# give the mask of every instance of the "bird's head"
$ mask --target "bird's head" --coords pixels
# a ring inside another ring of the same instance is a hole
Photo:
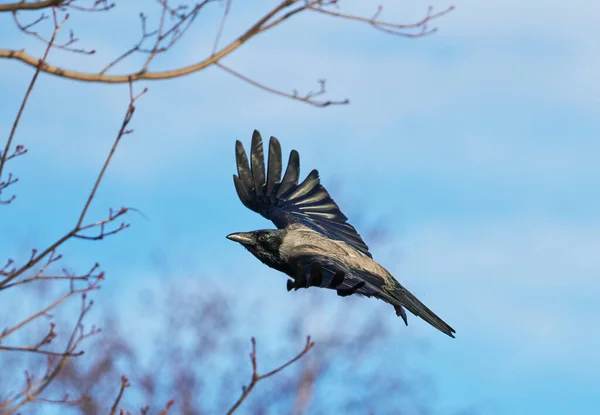
[[[276,266],[282,261],[280,255],[280,250],[285,234],[285,230],[257,230],[257,231],[233,233],[226,236],[229,239],[239,243],[243,246],[262,262],[272,267]]]

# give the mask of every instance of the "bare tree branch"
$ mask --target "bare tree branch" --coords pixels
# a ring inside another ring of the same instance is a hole
[[[202,70],[220,60],[234,51],[261,31],[262,27],[278,13],[293,4],[300,0],[285,0],[268,13],[255,24],[227,46],[211,56],[195,64],[178,69],[158,72],[153,72],[141,71],[124,75],[109,75],[97,73],[95,74],[68,70],[48,64],[45,64],[39,69],[47,73],[66,78],[89,82],[120,83],[132,82],[140,80],[156,80],[173,78],[182,76]],[[23,50],[0,50],[0,58],[17,59],[31,66],[37,65],[37,60]],[[310,5],[318,1],[314,1]]]
[[[12,142],[20,120],[30,95],[43,65],[46,60],[59,31],[68,18],[68,14],[60,23],[57,21],[56,12],[52,8],[54,21],[54,29],[51,37],[48,43],[42,58],[35,64],[36,70],[31,80],[16,117],[14,121],[8,138],[4,150],[1,155],[0,160],[0,181],[1,179],[6,161],[9,160],[9,153]],[[22,146],[18,146],[11,158],[24,153],[26,151]],[[11,182],[10,177],[5,185],[0,185],[0,192],[9,185],[15,182],[16,180]]]
[[[148,89],[144,89],[139,95],[134,95],[131,82],[129,86],[130,92],[130,101],[123,122],[111,149],[82,210],[75,227],[40,253],[32,256],[30,260],[19,268],[12,271],[7,274],[4,280],[0,280],[0,291],[6,289],[10,282],[37,264],[48,255],[56,251],[57,248],[70,238],[75,238],[99,240],[105,237],[116,233],[127,228],[129,226],[122,223],[117,229],[106,232],[105,225],[115,220],[126,213],[128,209],[123,207],[115,213],[111,210],[108,218],[104,220],[86,225],[83,224],[85,217],[102,179],[120,141],[123,136],[133,131],[127,129],[135,110],[135,103]],[[81,230],[82,231],[98,227],[101,229],[99,235],[92,237],[80,234]]]
[[[181,13],[171,7],[163,0],[158,1],[163,6],[159,26],[155,31],[148,32],[145,27],[145,19],[142,14],[143,33],[139,42],[110,63],[97,73],[75,71],[45,63],[40,70],[56,76],[87,82],[116,83],[134,82],[140,80],[159,80],[179,77],[200,71],[219,62],[252,38],[273,28],[297,14],[307,10],[329,15],[337,18],[368,23],[377,29],[397,35],[414,38],[433,33],[436,29],[428,29],[427,23],[450,12],[454,7],[433,14],[430,9],[426,17],[418,22],[410,24],[398,24],[365,17],[351,15],[329,10],[324,7],[338,5],[336,0],[325,1],[321,0],[284,0],[265,15],[256,23],[223,48],[216,50],[229,12],[230,4],[228,0],[215,40],[212,54],[197,63],[171,70],[153,72],[148,70],[150,64],[157,55],[166,51],[180,38],[197,16],[201,8],[215,0],[205,0],[197,4],[188,13]],[[150,54],[139,71],[121,75],[108,75],[107,71],[135,52],[142,52]],[[16,59],[30,66],[36,66],[39,60],[22,50],[0,49],[0,58]],[[164,30],[167,13],[180,19],[168,30]],[[157,36],[154,45],[151,49],[142,49],[143,42],[153,36]],[[409,29],[421,29],[419,33],[404,32]],[[162,42],[169,37],[170,41],[163,46]]]
[[[314,344],[311,340],[310,336],[308,336],[303,350],[293,358],[284,364],[271,371],[261,375],[258,374],[256,352],[256,341],[254,337],[251,339],[252,347],[252,351],[250,354],[250,358],[252,366],[252,374],[250,382],[247,386],[243,386],[241,395],[231,408],[228,410],[227,415],[233,414],[240,406],[249,395],[252,390],[260,380],[262,380],[272,376],[278,373],[300,359],[313,348]]]

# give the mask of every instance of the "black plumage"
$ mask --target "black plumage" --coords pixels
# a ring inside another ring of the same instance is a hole
[[[403,307],[451,337],[455,331],[408,291],[384,268],[373,260],[367,246],[354,227],[347,222],[347,218],[320,183],[318,171],[313,169],[302,183],[298,183],[300,175],[299,154],[296,150],[291,151],[285,173],[282,180],[282,160],[280,142],[272,136],[269,142],[268,164],[265,170],[264,151],[261,137],[258,131],[254,131],[251,145],[250,164],[241,141],[236,141],[236,158],[238,174],[233,176],[235,188],[240,199],[245,206],[272,221],[278,229],[236,233],[228,235],[228,238],[241,244],[266,265],[285,273],[293,279],[288,281],[287,290],[316,286],[333,289],[341,296],[356,294],[380,299],[394,306],[397,315],[407,324],[407,316]]]

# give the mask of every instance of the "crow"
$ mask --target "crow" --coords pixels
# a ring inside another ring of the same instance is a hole
[[[318,171],[313,169],[303,182],[299,184],[299,153],[295,150],[291,151],[286,170],[282,180],[282,160],[280,142],[274,137],[270,137],[268,163],[266,170],[261,134],[255,130],[252,137],[250,163],[242,143],[238,140],[236,146],[237,175],[233,175],[234,185],[241,202],[247,207],[273,222],[278,229],[231,233],[227,238],[240,244],[266,265],[288,275],[293,279],[287,281],[287,291],[314,286],[335,289],[340,296],[356,295],[377,298],[392,305],[399,316],[409,325],[404,307],[450,337],[454,337],[455,330],[442,320],[405,288],[384,268],[374,261],[368,247],[320,182]]]

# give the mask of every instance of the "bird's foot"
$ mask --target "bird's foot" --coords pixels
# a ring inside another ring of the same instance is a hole
[[[338,296],[339,296],[343,297],[352,295],[356,293],[358,289],[364,287],[365,283],[365,281],[361,281],[349,288],[345,289],[338,289],[337,292]]]

